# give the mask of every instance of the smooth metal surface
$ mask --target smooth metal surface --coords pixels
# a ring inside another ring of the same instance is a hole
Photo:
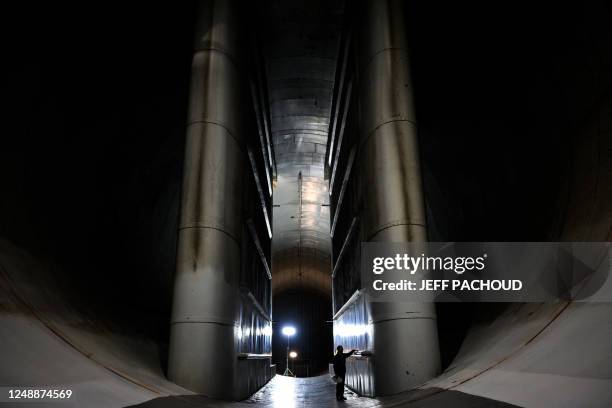
[[[343,346],[346,351],[353,349],[362,350],[371,350],[375,344],[375,328],[372,322],[370,305],[363,292],[356,292],[338,312],[334,318],[334,344]],[[375,384],[378,378],[375,374],[375,357],[356,358],[349,357],[346,364],[347,369],[345,384],[360,395],[372,397],[376,396],[376,388]],[[382,348],[379,353],[384,354]]]
[[[363,16],[364,29],[360,31],[358,51],[360,82],[361,134],[360,151],[357,161],[364,195],[362,224],[366,241],[391,242],[425,241],[427,237],[416,129],[403,17],[402,1],[375,1],[367,1]],[[438,374],[440,365],[435,308],[433,303],[371,303],[364,296],[359,307],[353,305],[334,320],[334,343],[373,351],[374,357],[351,362],[347,371],[346,383],[364,395],[390,395],[413,388]]]
[[[363,146],[360,162],[362,171],[361,175],[365,192],[364,226],[367,241],[392,241],[401,242],[426,240],[426,225],[423,201],[422,185],[415,126],[411,122],[393,121],[381,125],[367,140]]]
[[[192,228],[213,228],[230,236],[235,240],[239,242],[241,231],[241,217],[239,216],[242,204],[239,196],[241,192],[243,163],[241,147],[237,140],[222,126],[212,123],[195,122],[188,126],[185,157],[185,169],[183,179],[183,195],[181,206],[180,230]]]
[[[239,66],[242,59],[237,4],[231,1],[203,1],[200,5],[192,69],[192,76],[179,233],[179,239],[173,301],[168,373],[171,380],[193,391],[216,398],[237,399],[246,397],[271,379],[270,361],[237,360],[238,353],[266,354],[271,350],[271,322],[239,290],[241,243],[243,227],[242,210],[243,173],[248,162],[243,141],[247,121],[244,105],[249,99]],[[263,194],[262,187],[258,185],[259,194]]]
[[[329,200],[327,183],[324,178],[324,171],[331,105],[341,21],[342,5],[340,1],[322,2],[316,8],[310,3],[294,3],[270,0],[267,4],[271,23],[265,46],[270,103],[271,127],[277,170],[277,178],[274,194],[273,284],[275,293],[286,288],[297,287],[306,287],[328,294],[330,290],[329,275],[330,271]],[[298,185],[298,176],[301,172],[302,176],[301,190]]]
[[[366,202],[365,228],[367,240],[376,240],[377,234],[386,229],[406,226],[407,234],[388,232],[395,239],[406,241],[420,241],[426,238],[422,184],[412,91],[402,1],[367,1],[368,7],[364,12],[364,29],[360,38],[359,61],[362,114],[360,126],[362,155],[359,159],[362,164]]]
[[[273,276],[272,283],[274,292],[277,293],[286,289],[299,288],[310,289],[316,291],[324,291],[328,295],[331,290],[331,284],[329,274],[330,262],[328,253],[320,252],[310,247],[303,247],[300,252],[301,257],[301,261],[298,265],[298,247],[275,253]],[[302,236],[303,243],[307,242],[306,237]]]

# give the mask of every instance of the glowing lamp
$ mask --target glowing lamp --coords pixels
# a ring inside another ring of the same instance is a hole
[[[282,334],[288,336],[292,336],[296,334],[296,330],[294,327],[290,326],[286,326],[282,328]]]

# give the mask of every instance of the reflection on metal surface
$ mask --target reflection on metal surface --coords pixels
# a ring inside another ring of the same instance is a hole
[[[334,320],[334,344],[343,346],[345,350],[357,349],[358,350],[371,350],[374,346],[374,328],[371,322],[370,312],[365,297],[361,293],[357,292],[345,305],[338,313]],[[361,395],[368,396],[375,396],[375,391],[374,360],[371,358],[364,358],[348,357],[346,367],[347,365],[346,385]]]
[[[329,200],[327,183],[324,178],[324,170],[333,85],[338,46],[340,2],[333,1],[321,4],[316,16],[307,6],[288,5],[282,2],[272,3],[270,12],[275,23],[266,46],[272,136],[277,166],[277,179],[274,194],[273,238],[274,289],[304,285],[329,293],[329,270],[330,239],[329,234]],[[290,259],[296,255],[300,267],[294,268]],[[287,276],[280,278],[280,285],[276,279],[278,274]]]
[[[327,296],[331,291],[331,284],[329,275],[330,261],[329,254],[318,251],[312,248],[312,244],[305,244],[301,251],[302,257],[299,268],[296,259],[298,255],[297,246],[292,248],[275,253],[272,284],[274,293],[278,293],[284,290],[297,287],[321,291]],[[302,243],[308,242],[307,238],[302,237]]]
[[[344,52],[354,64],[344,79],[348,85],[344,94],[334,94],[336,112],[343,112],[337,123],[341,125],[332,161],[333,190],[331,197],[334,213],[331,231],[334,245],[334,309],[334,343],[346,347],[373,351],[372,355],[351,359],[347,366],[346,383],[364,395],[388,395],[411,389],[436,375],[440,366],[435,309],[434,303],[372,303],[362,290],[364,282],[359,278],[361,257],[359,241],[392,242],[425,241],[427,237],[415,118],[402,2],[390,0],[368,0],[356,12],[359,17],[352,54]],[[345,127],[358,137],[343,139]],[[351,101],[353,79],[355,86],[355,101]],[[340,184],[339,174],[345,175]],[[348,43],[349,33],[343,43]]]
[[[269,358],[237,359],[242,354],[265,356],[271,353],[271,318],[266,312],[269,280],[265,273],[249,274],[250,280],[243,279],[246,252],[259,252],[256,257],[263,262],[266,273],[269,267],[254,223],[247,225],[254,237],[245,234],[243,198],[252,186],[245,179],[245,172],[251,170],[262,212],[256,215],[263,217],[267,239],[271,236],[265,192],[257,171],[257,158],[247,147],[251,130],[247,125],[251,122],[246,107],[248,92],[243,70],[244,62],[238,6],[235,1],[200,1],[192,68],[179,233],[179,239],[172,311],[168,369],[168,378],[189,390],[215,398],[242,399],[264,385],[273,374]],[[255,244],[247,250],[242,239],[253,240]]]

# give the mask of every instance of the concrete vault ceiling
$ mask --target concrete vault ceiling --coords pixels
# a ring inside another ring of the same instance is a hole
[[[277,168],[277,180],[274,191],[273,232],[273,285],[275,291],[293,287],[305,287],[330,293],[330,265],[329,206],[328,184],[324,177],[324,166],[343,6],[342,1],[267,1],[267,15],[271,17],[266,31],[265,52],[272,132]]]

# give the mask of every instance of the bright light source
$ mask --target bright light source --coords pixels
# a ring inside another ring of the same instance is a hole
[[[297,330],[293,327],[289,326],[286,326],[282,328],[282,334],[287,336],[291,336],[295,335],[296,331]]]
[[[292,358],[296,358],[298,354],[296,353],[298,352],[292,351],[289,353],[289,357]]]

